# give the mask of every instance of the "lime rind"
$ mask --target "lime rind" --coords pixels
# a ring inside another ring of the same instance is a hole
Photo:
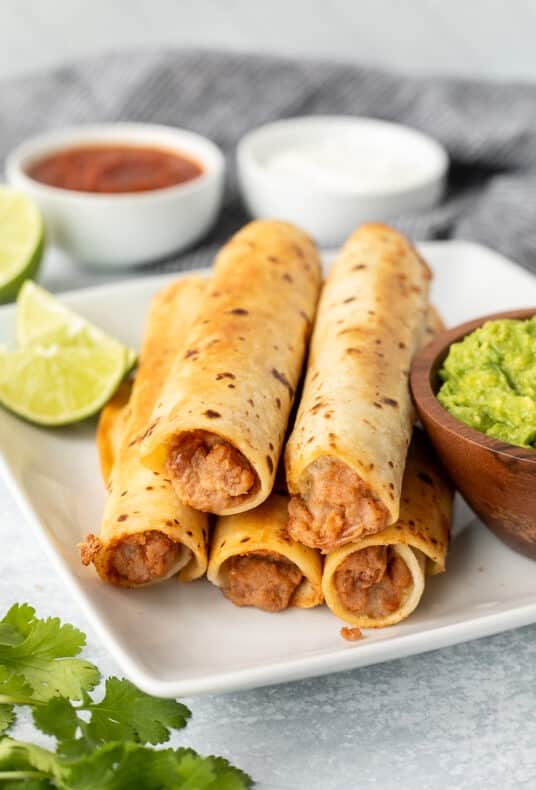
[[[45,243],[45,238],[43,221],[37,206],[26,195],[8,188],[0,187],[0,303],[13,301],[24,282],[37,274],[43,254]]]

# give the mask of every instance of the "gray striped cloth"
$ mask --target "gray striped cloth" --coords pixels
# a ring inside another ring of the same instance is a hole
[[[536,86],[528,84],[504,84],[432,78],[410,78],[360,66],[194,50],[150,53],[130,53],[89,59],[45,73],[0,82],[0,158],[28,135],[69,124],[127,120],[169,124],[189,128],[211,138],[223,148],[228,159],[229,173],[224,209],[215,230],[197,249],[177,259],[154,265],[161,271],[205,265],[212,251],[246,220],[237,189],[233,154],[237,141],[248,130],[275,119],[298,115],[336,113],[371,116],[407,124],[436,137],[448,150],[452,163],[447,194],[441,205],[425,213],[398,217],[393,224],[417,239],[465,238],[487,244],[536,272]]]

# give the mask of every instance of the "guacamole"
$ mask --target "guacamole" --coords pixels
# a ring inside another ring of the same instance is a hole
[[[492,437],[514,445],[536,449],[536,316],[526,320],[505,319],[487,322],[458,343],[452,345],[439,374],[443,382],[437,396],[440,403],[455,417],[470,426]]]

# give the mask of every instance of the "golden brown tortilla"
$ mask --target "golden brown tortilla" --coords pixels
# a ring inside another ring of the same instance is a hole
[[[289,416],[301,370],[319,291],[321,276],[319,255],[314,243],[298,229],[285,223],[273,221],[255,221],[246,226],[227,243],[217,257],[202,310],[187,335],[186,345],[177,356],[152,416],[142,446],[144,461],[152,469],[171,478],[180,499],[199,509],[224,515],[246,511],[262,503],[271,492]]]
[[[123,433],[125,429],[125,420],[128,404],[132,391],[133,379],[127,379],[121,383],[115,394],[102,411],[98,422],[96,442],[102,477],[107,488],[109,487],[111,474]]]
[[[445,570],[452,515],[453,491],[446,474],[439,463],[422,431],[415,429],[403,482],[399,521],[379,533],[363,537],[357,541],[339,548],[326,556],[322,585],[327,606],[340,618],[353,625],[364,628],[381,627],[396,624],[410,615],[416,608],[424,592],[426,572],[436,574]],[[385,600],[387,605],[383,612],[373,613],[368,607],[382,609],[382,599],[378,597],[378,588],[370,583],[372,576],[359,575],[356,570],[346,579],[340,579],[339,584],[362,585],[367,595],[361,610],[349,608],[342,599],[338,588],[336,575],[342,564],[350,558],[373,547],[387,547],[388,556],[392,562],[395,556],[404,563],[408,572],[409,585],[403,589],[398,601],[387,593]]]
[[[423,337],[428,304],[429,269],[408,241],[398,232],[384,225],[372,224],[359,228],[345,244],[327,279],[319,305],[311,346],[304,388],[295,424],[286,449],[286,470],[288,487],[291,494],[289,532],[295,539],[326,552],[384,528],[398,520],[402,479],[414,416],[408,384],[411,360]]]
[[[103,474],[109,491],[99,537],[90,534],[81,548],[82,561],[86,564],[93,562],[102,579],[118,586],[140,586],[162,580],[178,573],[181,580],[188,581],[202,576],[206,569],[208,528],[206,515],[195,511],[178,500],[169,479],[150,470],[141,463],[139,452],[139,436],[145,429],[176,350],[181,344],[185,331],[199,310],[206,284],[204,278],[190,277],[173,283],[153,299],[147,320],[140,365],[130,399],[126,405],[127,389],[119,392],[102,413],[98,433],[98,444]]]

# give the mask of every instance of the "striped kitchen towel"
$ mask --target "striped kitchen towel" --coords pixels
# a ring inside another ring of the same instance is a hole
[[[233,153],[240,136],[261,123],[295,115],[337,113],[372,116],[408,124],[437,138],[448,150],[452,162],[447,193],[441,205],[429,211],[397,218],[393,223],[416,239],[463,238],[485,243],[536,271],[536,86],[527,83],[511,84],[400,76],[362,66],[198,50],[185,50],[150,53],[131,53],[98,57],[46,72],[0,82],[0,159],[26,136],[68,124],[125,120],[164,123],[190,128],[215,140],[227,154],[229,173],[224,209],[212,236],[193,251],[176,260],[157,264],[157,269],[173,269],[204,265],[215,247],[247,219],[237,193]]]

